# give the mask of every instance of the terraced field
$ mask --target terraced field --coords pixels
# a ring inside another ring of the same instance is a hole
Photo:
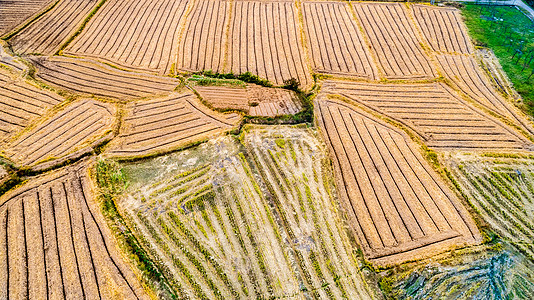
[[[295,114],[301,111],[302,107],[301,103],[296,94],[290,90],[266,88],[254,85],[247,85],[246,88],[238,88],[214,86],[199,86],[195,87],[203,99],[215,108],[225,110],[240,110],[252,116],[262,116],[273,117],[290,114]]]
[[[189,1],[182,0],[178,1],[151,0],[139,1],[115,1],[107,1],[104,5],[86,26],[82,34],[66,48],[65,53],[80,56],[85,56],[100,59],[126,68],[151,71],[163,75],[169,73],[177,51],[179,32]]]
[[[162,77],[122,71],[94,61],[61,57],[56,56],[47,58],[37,57],[32,57],[32,61],[37,67],[36,77],[60,89],[67,90],[84,95],[119,99],[123,100],[128,99],[167,94],[171,92],[179,83],[177,79],[166,77]]]
[[[322,147],[313,134],[308,129],[284,127],[251,127],[245,137],[245,150],[229,138],[221,139],[204,144],[200,149],[165,157],[163,165],[148,161],[144,164],[124,166],[132,181],[131,191],[118,205],[136,229],[136,233],[157,260],[161,262],[175,289],[183,296],[214,299],[238,298],[299,297],[367,299],[370,294],[352,257],[352,249],[342,225],[337,205],[333,197]],[[196,157],[195,164],[186,163]],[[202,155],[198,157],[195,151],[201,151]]]
[[[123,263],[114,240],[99,213],[99,209],[93,197],[93,189],[86,169],[79,164],[51,174],[32,178],[32,182],[12,191],[0,198],[0,298],[7,299],[67,298],[72,299],[149,299],[146,295],[131,269]]]
[[[58,51],[60,47],[78,28],[86,17],[95,7],[99,1],[97,0],[61,0],[53,9],[36,20],[18,33],[8,41],[16,53],[21,54],[34,54],[51,55]]]
[[[82,100],[73,103],[47,120],[36,126],[29,131],[23,134],[7,146],[6,152],[10,158],[21,165],[32,166],[42,164],[41,168],[65,161],[68,158],[75,158],[92,151],[94,147],[113,137],[112,131],[115,121],[115,110],[114,106],[90,100]]]
[[[364,113],[360,110],[341,101],[323,99],[316,102],[319,124],[329,145],[336,170],[336,179],[344,207],[350,217],[351,225],[367,258],[379,264],[398,263],[431,255],[459,245],[474,243],[480,240],[480,235],[476,226],[461,202],[426,162],[415,145],[405,133]]]
[[[446,77],[451,80],[456,87],[483,107],[509,119],[530,133],[534,133],[532,126],[510,103],[499,94],[493,86],[488,77],[478,64],[474,58],[468,56],[458,55],[438,55],[437,60]]]
[[[121,132],[115,141],[109,152],[114,156],[142,156],[164,152],[186,146],[220,134],[233,128],[240,120],[240,116],[236,114],[218,114],[203,107],[197,100],[195,95],[189,92],[185,92],[180,94],[176,93],[164,98],[130,103],[126,108],[127,112]]]
[[[177,66],[177,70],[188,71],[196,71],[211,70],[218,73],[224,72],[225,53],[230,15],[230,1],[218,0],[199,0],[194,3],[190,14],[187,20],[178,53]]]
[[[301,41],[300,28],[297,10],[294,3],[289,1],[235,1],[233,5],[229,36],[228,54],[226,71],[236,74],[250,72],[268,80],[277,85],[283,85],[285,80],[293,78],[297,79],[303,87],[307,88],[311,86],[312,80],[306,63],[305,52]]]
[[[426,5],[415,5],[411,6],[416,22],[431,48],[435,51],[446,53],[452,53],[469,54],[473,53],[473,46],[468,35],[459,10],[454,8],[435,7]]]
[[[532,243],[534,236],[534,203],[534,161],[530,159],[521,159],[481,157],[467,155],[457,155],[449,160],[449,164],[453,173],[472,202],[479,212],[498,234],[509,242],[534,262],[534,247]]]
[[[312,59],[312,64],[314,72],[345,76],[351,76],[374,80],[378,78],[377,71],[366,44],[355,20],[351,13],[351,9],[347,3],[339,2],[324,2],[303,2],[302,5],[306,35],[310,50]]]
[[[506,150],[525,150],[532,149],[532,143],[507,125],[479,110],[460,98],[455,92],[442,83],[420,84],[383,84],[327,81],[325,85],[329,93],[341,95],[398,121],[415,131],[422,138],[426,145],[436,149],[444,150],[461,149],[469,151]]]
[[[18,132],[22,130],[33,121],[40,117],[50,109],[65,100],[63,98],[55,94],[37,87],[27,82],[18,76],[0,68],[0,142],[6,141]]]
[[[52,0],[24,0],[20,1],[6,0],[0,0],[0,20],[3,20],[0,23],[0,37],[8,33],[29,19],[40,11],[51,5],[56,1]]]
[[[431,65],[429,59],[421,45],[422,41],[418,37],[417,31],[410,19],[408,10],[404,4],[390,3],[357,3],[353,5],[357,18],[361,22],[365,35],[369,39],[373,53],[378,61],[379,68],[387,79],[415,79],[413,80],[435,78],[436,74]]]

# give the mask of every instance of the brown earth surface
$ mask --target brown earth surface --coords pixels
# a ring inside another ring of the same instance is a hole
[[[472,105],[458,96],[453,90],[442,83],[414,84],[390,84],[326,81],[324,90],[327,94],[340,95],[396,120],[416,132],[429,147],[441,150],[487,151],[492,150],[532,150],[534,147],[531,142],[513,128]]]
[[[153,0],[138,1],[132,0],[127,1],[111,0],[106,2],[103,6],[87,25],[81,34],[66,48],[65,53],[74,55],[91,57],[104,60],[126,68],[151,71],[163,75],[169,73],[177,51],[179,32],[189,1],[182,0],[177,1]]]
[[[81,100],[70,104],[50,118],[42,122],[7,145],[6,154],[15,162],[23,166],[32,166],[41,165],[39,169],[48,167],[63,162],[68,158],[77,158],[91,151],[97,146],[105,141],[110,140],[114,135],[112,131],[115,121],[116,108],[112,105],[102,103],[92,100]]]
[[[302,3],[302,11],[306,36],[314,72],[334,75],[347,76],[351,76],[373,80],[379,79],[375,64],[369,52],[367,44],[364,40],[363,36],[353,15],[351,8],[347,3],[341,2],[328,2],[324,1],[310,2],[307,1]]]
[[[8,33],[17,27],[21,24],[30,19],[39,12],[56,2],[58,0],[20,0],[16,1],[10,0],[0,0],[0,37]]]
[[[278,88],[274,89],[253,85],[247,85],[246,88],[213,86],[196,86],[195,89],[208,104],[217,109],[231,109],[240,110],[252,116],[260,116],[273,117],[290,114],[297,114],[302,108],[300,101],[295,93],[291,91]]]
[[[51,55],[58,51],[60,47],[78,28],[84,19],[95,7],[99,1],[97,0],[60,0],[56,6],[52,10],[40,17],[7,41],[17,54],[34,54]]]
[[[428,79],[436,77],[436,73],[431,65],[430,60],[421,46],[422,42],[417,33],[415,27],[410,18],[409,11],[404,4],[394,3],[354,3],[353,6],[357,17],[362,25],[365,35],[369,39],[373,53],[377,58],[379,66],[387,79]]]
[[[366,257],[379,265],[397,264],[410,260],[426,257],[461,246],[481,242],[481,237],[477,227],[462,203],[422,156],[416,144],[402,131],[374,118],[352,105],[336,100],[329,100],[321,96],[316,102],[316,109],[319,125],[330,148],[336,172],[336,181],[345,210]]]
[[[412,12],[415,16],[416,23],[419,27],[431,48],[435,51],[446,53],[452,53],[471,54],[474,50],[466,28],[462,20],[461,12],[455,8],[450,8],[436,7],[425,5],[411,5]]]
[[[227,38],[230,15],[231,2],[222,0],[202,0],[195,1],[186,23],[180,46],[178,52],[177,69],[184,71],[196,71],[211,70],[218,73],[223,71],[226,55]]]
[[[82,95],[113,98],[122,100],[167,94],[171,92],[179,83],[178,79],[167,77],[154,76],[146,74],[122,71],[92,60],[70,58],[54,56],[49,58],[39,57],[31,57],[31,61],[35,64],[37,68],[36,77],[60,89],[71,91]]]
[[[108,152],[111,156],[122,157],[131,157],[151,155],[176,149],[202,141],[210,137],[216,136],[235,127],[239,122],[241,117],[237,114],[220,114],[203,107],[194,94],[188,91],[183,93],[174,93],[164,98],[130,103],[126,108],[126,114],[120,134],[113,142]]]
[[[17,133],[21,131],[33,121],[40,117],[53,107],[64,101],[62,97],[49,91],[39,88],[23,79],[18,75],[1,68],[0,67],[0,145],[7,141]]]
[[[100,213],[99,204],[95,201],[94,192],[87,168],[79,164],[43,176],[32,178],[31,183],[22,186],[0,197],[0,299],[36,299],[40,298],[61,299],[149,299],[135,275],[128,265],[124,264],[116,243]]]

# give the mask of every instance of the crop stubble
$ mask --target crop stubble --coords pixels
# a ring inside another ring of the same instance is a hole
[[[113,239],[100,214],[98,206],[93,197],[93,190],[86,169],[78,165],[33,179],[33,183],[18,188],[0,198],[0,298],[7,299],[67,298],[72,299],[116,299],[117,297],[125,299],[147,299],[146,295],[129,266],[124,264]]]
[[[156,0],[135,1],[133,0],[127,1],[109,0],[103,6],[87,25],[82,34],[67,47],[64,53],[80,56],[86,56],[104,60],[126,68],[151,71],[163,75],[169,73],[176,54],[179,31],[189,1],[183,0],[174,1]]]
[[[56,1],[53,0],[23,0],[19,1],[5,0],[0,0],[0,20],[2,20],[0,23],[0,36],[6,34],[29,19],[34,15],[46,7]]]
[[[320,127],[330,148],[336,171],[336,178],[342,201],[354,231],[365,254],[370,260],[382,265],[397,264],[403,261],[421,258],[460,246],[477,242],[481,240],[477,227],[460,201],[424,159],[416,146],[405,133],[364,113],[353,106],[337,100],[327,100],[322,97],[316,101],[316,109]]]

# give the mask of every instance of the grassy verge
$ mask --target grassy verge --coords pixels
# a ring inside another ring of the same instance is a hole
[[[168,299],[177,299],[177,295],[172,290],[160,267],[151,258],[128,227],[124,219],[119,212],[116,205],[115,200],[127,187],[127,182],[121,168],[116,162],[108,160],[99,160],[96,166],[96,179],[100,193],[99,200],[101,204],[101,210],[114,234],[118,241],[122,251],[127,255],[133,265],[137,267],[142,276],[142,281],[144,285],[149,287],[157,294],[159,298]]]
[[[471,4],[467,4],[461,9],[470,35],[473,39],[476,45],[492,49],[499,60],[504,70],[513,84],[516,91],[522,96],[525,106],[524,108],[528,114],[534,116],[534,75],[527,79],[532,74],[534,66],[534,59],[531,60],[534,55],[534,42],[534,23],[521,12],[514,7],[506,6],[502,6],[486,8]],[[528,64],[530,60],[530,66],[524,67],[525,60]],[[516,50],[521,50],[515,56]],[[513,41],[511,45],[509,41]],[[520,43],[524,40],[523,44]]]

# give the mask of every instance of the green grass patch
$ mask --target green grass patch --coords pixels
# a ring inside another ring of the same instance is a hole
[[[476,45],[491,48],[499,60],[504,70],[513,84],[515,89],[523,98],[527,113],[534,116],[534,75],[527,79],[532,74],[534,66],[534,59],[530,62],[530,67],[523,67],[525,58],[527,62],[531,59],[527,54],[534,55],[534,43],[534,23],[520,11],[512,6],[495,6],[491,8],[470,4],[466,4],[462,9],[462,13],[465,18],[465,22],[469,30],[469,34],[473,38]],[[519,63],[516,63],[519,53],[514,56],[515,50],[522,49],[523,56],[519,59]],[[522,47],[520,45],[521,39],[525,41]],[[494,12],[489,10],[494,8]]]

